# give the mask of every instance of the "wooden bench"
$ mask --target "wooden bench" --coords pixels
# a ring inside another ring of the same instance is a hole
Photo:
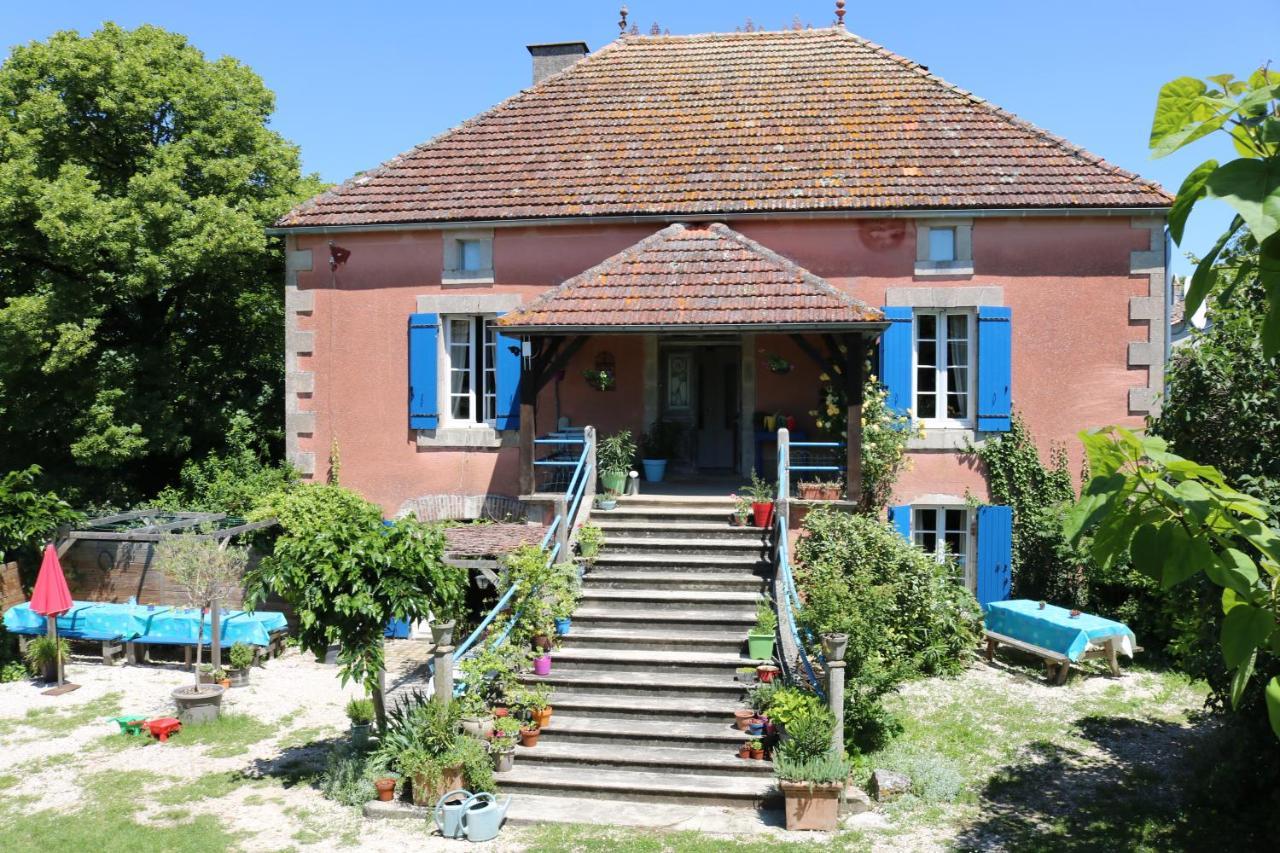
[[[1064,685],[1069,673],[1071,662],[1067,655],[1020,640],[990,630],[986,631],[986,660],[991,661],[998,646],[1004,644],[1042,658],[1046,668],[1047,678],[1056,685]],[[1112,676],[1117,676],[1121,674],[1117,658],[1118,646],[1122,639],[1119,635],[1107,639],[1101,644],[1090,643],[1080,659],[1106,659]]]

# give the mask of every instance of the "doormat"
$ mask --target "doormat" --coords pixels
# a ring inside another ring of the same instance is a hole
[[[72,683],[66,683],[62,685],[42,691],[40,695],[53,696],[59,696],[79,689],[80,685]]]

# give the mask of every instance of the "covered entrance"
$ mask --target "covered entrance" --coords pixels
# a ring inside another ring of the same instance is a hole
[[[847,499],[861,498],[861,422],[863,379],[869,346],[887,325],[881,312],[723,224],[669,226],[496,321],[503,336],[521,339],[520,418],[521,494],[535,494],[534,461],[541,391],[554,384],[555,422],[541,416],[543,430],[595,426],[602,438],[625,428],[638,437],[657,426],[678,428],[680,438],[667,466],[672,475],[741,480],[754,466],[764,475],[770,466],[760,463],[761,442],[776,438],[776,428],[812,414],[825,384],[837,383],[849,426],[840,467]]]

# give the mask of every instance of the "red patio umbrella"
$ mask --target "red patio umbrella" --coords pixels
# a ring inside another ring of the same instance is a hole
[[[46,617],[49,636],[57,643],[56,617],[72,608],[73,602],[57,553],[51,542],[46,547],[37,579],[29,605],[31,610]],[[57,683],[60,687],[63,683],[62,659],[59,653],[57,660]]]

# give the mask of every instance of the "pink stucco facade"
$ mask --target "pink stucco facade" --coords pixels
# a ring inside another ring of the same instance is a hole
[[[290,454],[320,480],[326,476],[331,448],[338,448],[343,482],[395,514],[409,500],[428,495],[518,494],[518,450],[510,434],[502,447],[477,449],[423,447],[407,423],[408,319],[424,296],[515,294],[522,303],[655,232],[663,223],[493,228],[493,284],[442,284],[444,232],[429,229],[289,235],[291,370],[290,384]],[[994,288],[1012,314],[1012,399],[1045,452],[1052,442],[1066,443],[1075,467],[1080,463],[1077,430],[1109,423],[1141,425],[1143,415],[1130,393],[1158,386],[1161,358],[1132,358],[1131,348],[1163,346],[1150,327],[1164,316],[1140,300],[1153,298],[1153,259],[1162,221],[1119,216],[972,217],[972,276],[916,276],[916,219],[740,220],[726,224],[871,305],[884,305],[891,288]],[[559,389],[559,412],[579,425],[643,431],[646,414],[645,340],[638,335],[590,339],[567,367]],[[793,413],[806,428],[818,394],[817,370],[785,336],[759,335],[742,356],[754,360],[754,411]],[[924,495],[988,496],[982,472],[973,460],[953,450],[919,450],[897,485],[896,500],[907,504]],[[617,390],[596,392],[580,376],[604,348],[615,358]],[[553,381],[538,399],[538,433],[555,423],[556,389]],[[785,378],[765,368],[766,353],[780,354],[796,366]],[[330,239],[352,252],[346,263],[331,272],[328,262]]]

